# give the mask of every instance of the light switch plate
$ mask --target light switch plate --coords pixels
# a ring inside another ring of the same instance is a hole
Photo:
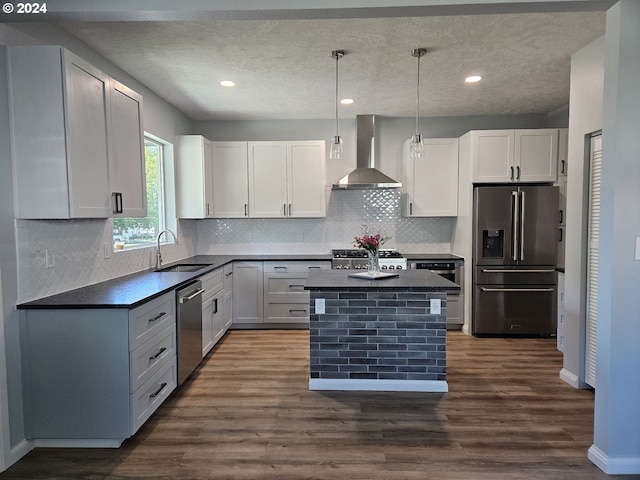
[[[433,314],[441,314],[441,300],[439,299],[431,299],[430,302],[430,313]]]
[[[325,312],[325,299],[323,298],[318,298],[316,299],[315,300],[315,314],[324,314]]]

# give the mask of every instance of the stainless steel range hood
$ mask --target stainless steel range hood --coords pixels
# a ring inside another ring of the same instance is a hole
[[[375,115],[360,115],[356,117],[356,169],[351,172],[332,186],[333,190],[344,189],[365,189],[398,188],[403,185],[384,174],[375,168]]]

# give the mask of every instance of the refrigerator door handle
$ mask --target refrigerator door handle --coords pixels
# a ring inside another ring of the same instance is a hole
[[[518,249],[519,220],[518,201],[518,191],[512,191],[511,202],[511,211],[512,243],[512,260],[517,261]]]
[[[555,288],[496,288],[480,287],[481,290],[485,292],[553,292]]]
[[[520,251],[520,261],[524,260],[524,243],[525,237],[524,233],[525,227],[525,191],[520,192],[521,197],[520,210],[520,233],[519,237]]]
[[[480,270],[483,273],[553,273],[556,271],[553,269],[493,269],[485,268]]]

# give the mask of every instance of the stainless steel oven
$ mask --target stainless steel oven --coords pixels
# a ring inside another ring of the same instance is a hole
[[[461,329],[464,322],[464,262],[461,258],[454,260],[423,260],[411,261],[409,265],[409,269],[423,269],[428,270],[447,279],[460,286],[460,293],[451,293],[447,295],[447,329]]]

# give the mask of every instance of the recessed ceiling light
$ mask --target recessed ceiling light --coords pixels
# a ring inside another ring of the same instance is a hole
[[[220,85],[224,87],[233,87],[236,85],[235,82],[228,80],[224,80],[220,82]]]
[[[481,76],[475,75],[474,76],[470,76],[465,79],[465,82],[468,83],[474,83],[479,82],[482,78]]]
[[[341,104],[345,105],[349,105],[354,103],[354,100],[349,98],[345,98],[340,101]]]

